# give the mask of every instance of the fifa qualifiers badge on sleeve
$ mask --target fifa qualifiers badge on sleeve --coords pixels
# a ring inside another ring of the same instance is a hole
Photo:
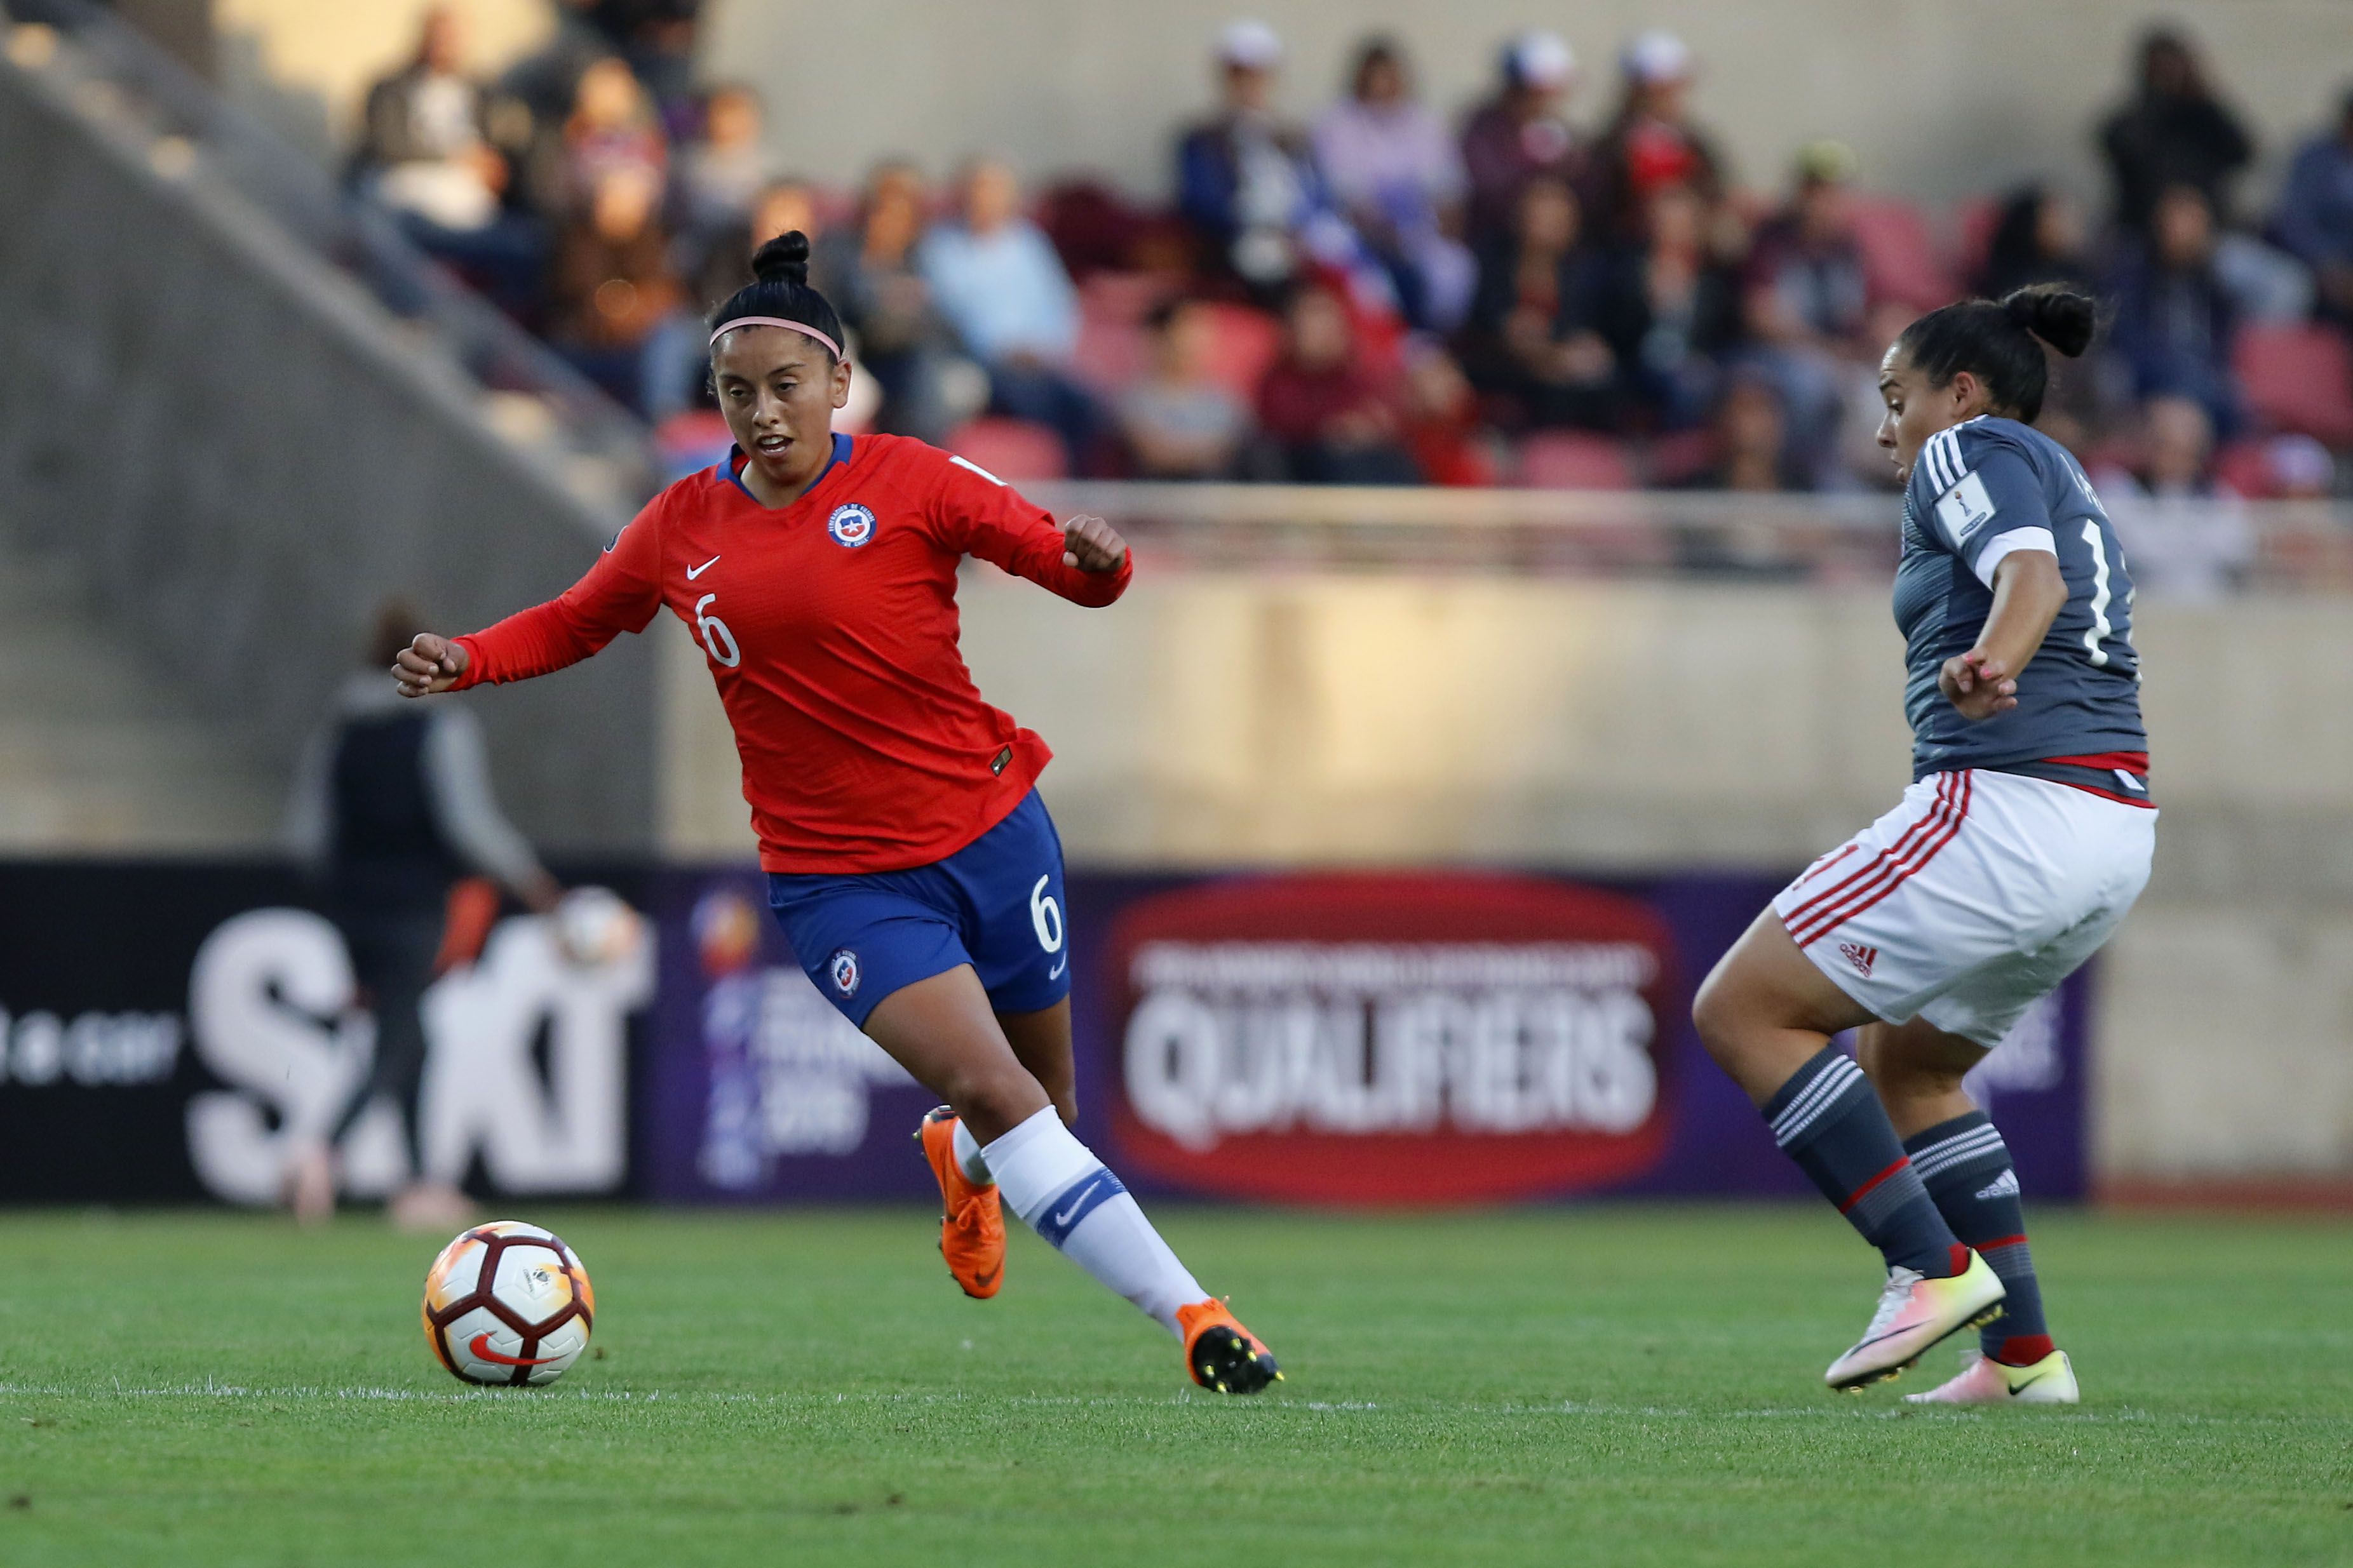
[[[1966,475],[1936,502],[1936,512],[1956,543],[1963,542],[1994,515],[1995,509],[1980,478],[1974,471]]]

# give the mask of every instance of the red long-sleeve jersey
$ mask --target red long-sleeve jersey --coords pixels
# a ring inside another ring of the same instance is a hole
[[[737,457],[672,484],[649,503],[582,579],[562,595],[457,641],[470,656],[459,687],[538,677],[592,656],[620,632],[640,632],[665,605],[694,631],[734,731],[763,868],[775,872],[904,870],[946,858],[978,838],[1018,805],[1051,755],[1043,741],[980,698],[960,654],[955,584],[960,559],[974,554],[1082,605],[1103,606],[1121,596],[1132,576],[1133,555],[1113,573],[1090,574],[1063,563],[1063,532],[1052,517],[983,470],[912,438],[867,436],[837,439],[834,463],[805,496],[781,510],[764,507],[740,483]]]

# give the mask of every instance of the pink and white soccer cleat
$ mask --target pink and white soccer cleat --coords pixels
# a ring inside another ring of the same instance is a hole
[[[1968,1250],[1967,1267],[1948,1279],[1929,1279],[1905,1266],[1891,1268],[1874,1316],[1862,1339],[1826,1370],[1824,1380],[1831,1388],[1851,1392],[1900,1374],[1933,1346],[1963,1328],[1979,1326],[1997,1318],[2007,1291],[1999,1277],[1978,1253]]]
[[[1970,1405],[2041,1404],[2071,1405],[2079,1403],[2079,1388],[2066,1352],[2055,1351],[2028,1366],[2014,1366],[1991,1360],[1976,1352],[1969,1352],[1960,1373],[1937,1388],[1905,1396],[1908,1403]]]

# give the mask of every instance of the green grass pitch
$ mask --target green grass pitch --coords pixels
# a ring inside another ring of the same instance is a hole
[[[1027,1235],[1017,1234],[1004,1294],[984,1305],[955,1293],[913,1211],[719,1215],[554,1209],[533,1212],[579,1249],[599,1290],[594,1356],[545,1393],[466,1391],[429,1357],[416,1304],[434,1244],[357,1216],[311,1235],[263,1216],[36,1215],[0,1217],[0,1563],[317,1564],[1055,1564],[1854,1563],[2313,1563],[2353,1562],[2353,1229],[2339,1224],[2043,1215],[2035,1235],[2061,1339],[2075,1354],[2088,1402],[2073,1411],[1919,1412],[1895,1399],[1950,1369],[1946,1349],[1891,1389],[1832,1396],[1817,1377],[1869,1312],[1873,1260],[1833,1217],[1810,1209],[1626,1207],[1459,1216],[1342,1217],[1166,1208],[1170,1239],[1282,1355],[1290,1381],[1253,1402],[1192,1392],[1170,1342]]]

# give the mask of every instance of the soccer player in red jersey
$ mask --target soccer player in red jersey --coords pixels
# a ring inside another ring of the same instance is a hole
[[[976,554],[1082,605],[1109,605],[1133,574],[1125,542],[1102,519],[1053,520],[982,468],[910,438],[832,433],[851,383],[837,312],[807,281],[807,239],[793,231],[759,248],[753,281],[714,313],[711,343],[713,384],[736,446],[723,463],[672,484],[647,505],[569,592],[469,637],[418,636],[393,669],[407,697],[543,675],[593,655],[620,632],[639,632],[664,605],[694,630],[733,729],[773,907],[812,984],[945,1103],[918,1131],[947,1207],[940,1245],[967,1295],[993,1297],[1004,1268],[1003,1206],[1181,1340],[1193,1380],[1221,1392],[1253,1393],[1281,1375],[1264,1346],[1197,1284],[1117,1179],[1075,1138],[1068,941],[1060,842],[1032,784],[1051,754],[1039,738],[981,700],[958,653],[955,578],[963,557]]]

